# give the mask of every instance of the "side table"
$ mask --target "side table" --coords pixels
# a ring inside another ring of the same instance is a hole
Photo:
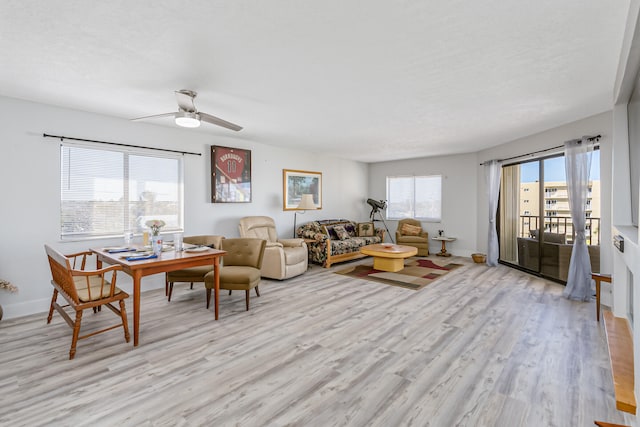
[[[452,237],[440,236],[436,236],[438,237],[433,237],[432,239],[437,241],[441,241],[442,246],[441,247],[441,251],[435,255],[438,255],[436,256],[450,257],[451,253],[447,252],[446,247],[446,243],[448,242],[452,242],[456,240],[456,238]]]
[[[595,281],[596,287],[596,316],[598,323],[600,319],[600,308],[601,282],[611,283],[611,275],[608,274],[592,273],[591,277]]]

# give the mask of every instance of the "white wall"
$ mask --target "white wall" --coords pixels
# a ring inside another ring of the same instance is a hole
[[[376,199],[386,199],[386,177],[394,175],[442,175],[442,223],[436,223],[422,222],[423,228],[427,230],[430,237],[436,236],[439,229],[443,229],[447,236],[456,237],[457,241],[447,244],[447,250],[456,255],[468,256],[477,251],[477,223],[478,205],[475,181],[478,161],[476,154],[465,154],[385,162],[373,164],[369,166],[369,187],[371,191],[369,197]],[[440,252],[440,242],[430,241],[430,252]],[[388,220],[387,224],[391,233],[395,234],[397,226],[397,221]]]
[[[59,141],[43,137],[42,133],[203,153],[202,157],[185,155],[185,234],[219,234],[231,237],[238,235],[237,226],[239,218],[249,215],[266,215],[274,217],[281,237],[290,237],[293,232],[294,212],[282,210],[282,168],[323,172],[323,209],[298,216],[298,224],[316,219],[340,217],[361,221],[368,218],[368,209],[364,201],[368,192],[367,164],[329,157],[322,154],[276,148],[244,139],[242,133],[236,134],[222,129],[215,135],[200,131],[154,125],[23,101],[0,96],[0,115],[3,119],[0,129],[0,151],[3,165],[0,169],[2,207],[0,211],[0,277],[10,281],[20,288],[17,294],[0,291],[0,301],[6,318],[46,311],[51,296],[50,273],[42,244],[49,243],[65,253],[112,244],[121,244],[121,239],[61,243],[59,237]],[[210,145],[222,145],[252,150],[252,182],[253,202],[248,204],[210,204]],[[163,286],[164,280],[161,274],[143,279],[143,290]],[[118,279],[119,285],[130,291],[131,280],[123,274]]]
[[[610,273],[612,268],[611,231],[611,194],[607,189],[611,188],[612,170],[612,113],[610,111],[507,143],[477,153],[479,162],[495,159],[504,159],[509,157],[521,155],[562,145],[565,141],[581,137],[585,135],[601,135],[600,146],[600,155],[601,200],[601,272]],[[478,248],[486,252],[488,237],[488,230],[486,225],[488,221],[488,201],[483,167],[477,167],[477,186],[479,213],[478,218]]]

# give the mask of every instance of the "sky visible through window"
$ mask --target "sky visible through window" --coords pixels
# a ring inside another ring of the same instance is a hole
[[[549,182],[566,181],[565,166],[565,160],[564,156],[561,156],[545,160],[545,181]],[[531,161],[533,162],[521,163],[521,182],[535,182],[539,180],[538,174],[539,170],[538,161]],[[600,180],[600,163],[599,150],[595,150],[592,154],[590,174],[589,177],[591,180],[598,181]]]

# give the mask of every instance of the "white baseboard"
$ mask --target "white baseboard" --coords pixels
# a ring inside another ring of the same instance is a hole
[[[18,303],[10,304],[2,303],[3,312],[3,319],[8,319],[35,314],[42,313],[45,321],[50,306],[51,296],[46,298],[38,299]],[[142,285],[142,292],[164,288],[164,274],[160,274],[152,276],[144,277]],[[132,286],[131,279],[125,275],[118,276],[117,286],[132,296]],[[59,297],[59,303],[64,300]],[[128,302],[127,304],[132,304]]]
[[[46,322],[46,314],[49,308],[51,300],[50,298],[46,298],[11,304],[3,304],[3,319],[8,319],[25,316],[38,313],[43,313],[43,318]]]

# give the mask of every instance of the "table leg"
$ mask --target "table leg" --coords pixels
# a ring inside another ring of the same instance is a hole
[[[215,320],[218,320],[219,312],[219,295],[220,291],[219,286],[219,259],[217,256],[214,260],[214,291],[215,289],[214,298],[215,316]]]
[[[600,299],[601,289],[601,282],[603,281],[611,284],[611,276],[609,275],[597,273],[592,273],[591,278],[595,281],[596,289],[596,318],[599,323],[600,317],[600,305],[601,297]]]
[[[441,242],[441,251],[435,255],[446,257],[449,257],[451,254],[448,253],[446,249],[446,242],[447,241],[443,240]]]
[[[140,300],[141,286],[142,270],[134,270],[132,275],[133,281],[133,325],[134,347],[138,346],[139,340],[140,309]]]
[[[596,308],[597,320],[599,323],[600,317],[600,301],[601,283],[600,279],[596,279],[595,281],[596,285]]]

